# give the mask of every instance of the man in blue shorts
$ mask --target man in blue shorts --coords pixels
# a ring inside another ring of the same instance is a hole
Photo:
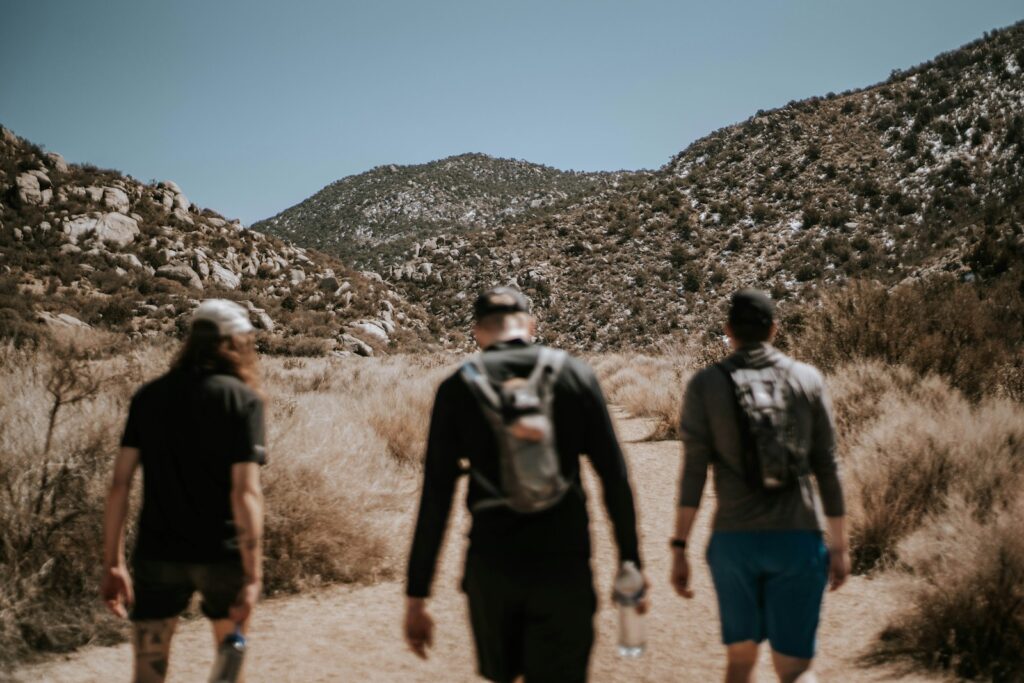
[[[811,668],[823,595],[827,583],[834,590],[844,583],[850,568],[842,488],[836,460],[833,416],[822,376],[814,367],[793,361],[770,344],[777,330],[773,303],[765,292],[747,289],[733,295],[726,328],[734,353],[722,362],[699,371],[687,385],[680,425],[685,454],[675,536],[671,541],[674,557],[671,581],[679,596],[692,598],[687,542],[703,491],[709,465],[713,469],[717,503],[707,557],[719,605],[723,643],[727,650],[726,683],[750,682],[762,640],[770,641],[774,666],[781,681],[815,681]],[[828,547],[823,539],[822,506],[828,529]],[[810,477],[817,481],[819,496]]]

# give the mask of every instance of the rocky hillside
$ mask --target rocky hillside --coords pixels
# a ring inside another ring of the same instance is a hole
[[[593,349],[653,344],[671,334],[692,334],[718,319],[726,294],[743,284],[769,287],[785,304],[813,299],[821,289],[839,286],[853,278],[894,282],[948,272],[968,282],[1020,276],[1024,259],[1024,24],[1018,24],[909,70],[894,72],[888,81],[865,89],[796,102],[718,131],[694,143],[654,174],[621,178],[617,187],[604,186],[582,198],[507,221],[497,230],[449,230],[406,251],[382,273],[454,329],[464,326],[465,295],[491,283],[515,283],[531,295],[539,309],[546,339]]]
[[[337,351],[370,355],[376,350],[416,348],[430,340],[426,315],[372,272],[356,272],[336,259],[252,230],[192,203],[173,181],[147,185],[114,171],[67,164],[59,154],[48,153],[0,126],[0,337],[20,341],[41,337],[49,329],[98,328],[128,333],[134,337],[179,334],[198,298],[213,296],[235,299],[247,305],[261,334],[261,342],[267,350],[288,353]]]
[[[377,267],[409,249],[417,242],[454,231],[487,230],[512,217],[524,217],[572,197],[591,193],[617,182],[621,174],[567,172],[523,161],[495,158],[481,154],[464,154],[421,165],[404,166],[388,165],[334,182],[304,201],[252,227],[336,255],[347,261],[366,267]]]

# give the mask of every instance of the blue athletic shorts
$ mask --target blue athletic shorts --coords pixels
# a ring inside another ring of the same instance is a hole
[[[784,655],[805,659],[813,658],[816,648],[816,634],[824,591],[828,580],[829,556],[820,531],[736,531],[713,533],[706,553],[719,605],[723,643],[728,645],[745,641],[761,642],[767,638],[773,650]]]

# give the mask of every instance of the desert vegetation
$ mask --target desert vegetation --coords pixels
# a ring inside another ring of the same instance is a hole
[[[1022,510],[1014,495],[1024,481],[1024,408],[1011,392],[993,390],[973,396],[956,386],[956,374],[922,373],[910,365],[847,352],[828,371],[849,504],[855,571],[870,575],[884,572],[906,581],[908,599],[867,659],[899,659],[968,676],[1012,681],[1024,671],[1019,643],[1024,642],[1024,556],[1018,534]],[[102,498],[128,398],[135,387],[167,366],[173,347],[100,345],[83,348],[17,348],[10,344],[0,349],[0,370],[6,391],[0,401],[0,662],[12,662],[39,651],[66,650],[87,642],[111,642],[124,637],[124,626],[102,614],[95,596],[100,551]],[[268,501],[266,589],[273,596],[339,582],[373,582],[396,577],[411,520],[430,404],[437,383],[458,362],[455,356],[425,355],[382,358],[266,358],[263,369],[271,401],[269,459],[264,482]],[[590,357],[610,402],[635,415],[653,417],[651,439],[674,439],[683,387],[693,371],[726,352],[717,340],[649,355],[605,354]],[[786,341],[800,354],[800,332]]]
[[[166,368],[174,348],[160,344],[129,349],[126,345],[19,349],[10,343],[0,349],[0,475],[0,666],[41,651],[64,651],[86,643],[114,642],[125,636],[124,625],[102,613],[96,595],[101,558],[103,497],[131,391]],[[271,358],[263,366],[270,401],[268,446],[269,462],[263,474],[268,513],[264,588],[270,596],[337,582],[371,582],[395,576],[415,498],[416,463],[422,450],[433,391],[448,361],[442,356],[417,356],[379,360]]]

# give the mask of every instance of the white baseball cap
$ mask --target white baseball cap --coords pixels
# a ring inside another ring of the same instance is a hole
[[[247,310],[240,305],[232,301],[223,299],[208,299],[201,302],[193,314],[193,323],[201,320],[211,322],[216,325],[220,335],[225,337],[240,334],[246,334],[254,331],[254,327],[251,322]]]

